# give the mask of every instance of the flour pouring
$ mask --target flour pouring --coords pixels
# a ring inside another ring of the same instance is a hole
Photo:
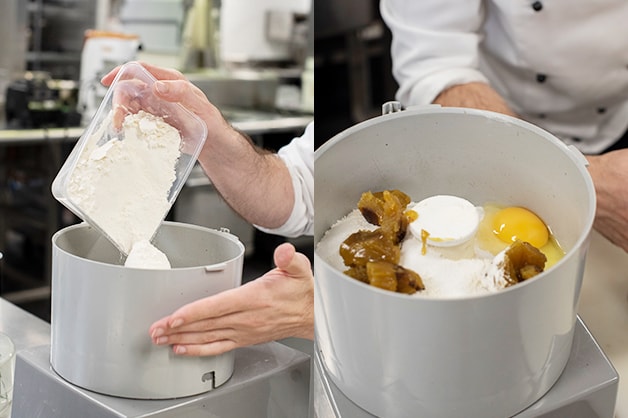
[[[151,93],[154,80],[138,63],[128,63],[121,70],[95,116],[60,171],[52,187],[54,196],[79,217],[106,236],[121,251],[121,260],[127,259],[127,268],[169,269],[171,265],[166,255],[150,242],[169,211],[194,164],[206,137],[207,125],[181,106],[160,101]]]

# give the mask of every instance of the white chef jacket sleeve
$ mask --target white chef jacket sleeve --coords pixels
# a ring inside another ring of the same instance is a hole
[[[255,225],[255,227],[264,232],[289,237],[295,237],[303,235],[313,235],[314,217],[314,125],[312,121],[306,128],[304,133],[301,137],[297,137],[278,151],[278,155],[285,163],[291,175],[295,198],[293,208],[289,218],[282,226],[273,229],[265,228]]]
[[[380,7],[382,17],[392,32],[391,54],[393,61],[393,74],[399,84],[397,98],[403,105],[426,105],[432,103],[436,96],[445,89],[455,85],[478,81],[487,82],[486,78],[478,69],[478,46],[481,38],[478,32],[484,18],[484,11],[481,0],[381,0]]]

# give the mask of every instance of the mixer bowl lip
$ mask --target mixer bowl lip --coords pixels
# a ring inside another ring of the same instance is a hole
[[[567,155],[581,174],[587,189],[587,193],[591,198],[590,206],[583,229],[584,233],[581,233],[571,249],[554,265],[536,276],[521,283],[494,292],[453,297],[445,297],[425,296],[418,293],[407,295],[378,288],[351,278],[339,270],[333,267],[318,254],[318,245],[324,234],[314,243],[315,265],[323,265],[328,269],[337,273],[352,286],[361,286],[384,296],[403,299],[413,299],[420,300],[424,303],[454,303],[462,301],[473,301],[488,298],[494,298],[514,292],[518,292],[522,289],[544,279],[549,273],[560,268],[587,244],[593,225],[596,209],[596,195],[592,179],[583,161],[583,155],[577,156],[576,151],[571,149],[552,134],[542,128],[520,119],[492,111],[467,108],[451,107],[442,107],[438,105],[430,105],[407,109],[402,111],[375,117],[356,124],[337,134],[315,150],[315,174],[316,172],[316,161],[337,144],[348,137],[386,121],[419,115],[434,114],[467,115],[480,116],[495,121],[514,125],[527,130],[544,138]]]
[[[226,239],[230,241],[238,247],[238,255],[228,259],[212,264],[200,264],[196,266],[182,267],[173,267],[169,269],[147,269],[126,267],[120,264],[113,264],[95,260],[88,259],[69,252],[57,245],[56,242],[61,235],[76,229],[88,228],[99,232],[87,222],[82,222],[63,228],[55,233],[51,238],[54,248],[69,257],[82,260],[86,260],[98,265],[106,266],[109,268],[117,268],[125,270],[154,271],[152,272],[177,271],[185,271],[209,268],[220,265],[233,263],[244,255],[245,249],[244,244],[240,241],[238,237],[228,232],[224,231],[187,223],[171,221],[163,221],[161,226],[180,226],[185,228],[208,232]],[[101,235],[103,239],[106,239],[105,235]],[[110,244],[117,249],[113,243]],[[156,235],[160,234],[158,230]]]

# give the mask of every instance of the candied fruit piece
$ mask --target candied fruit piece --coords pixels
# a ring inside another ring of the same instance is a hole
[[[411,202],[411,198],[408,195],[401,191],[396,189],[391,190],[387,191],[397,198],[402,206],[405,207]],[[376,192],[375,191],[374,196],[380,199],[383,199],[384,190],[380,192]]]
[[[410,201],[409,197],[403,193],[397,190],[389,191],[385,191],[373,193],[371,191],[363,193],[358,204],[358,208],[367,222],[381,227],[382,231],[398,244],[405,236],[409,222],[408,216],[404,212],[407,205]]]
[[[366,266],[367,275],[369,284],[376,287],[388,290],[393,292],[397,290],[397,280],[394,268],[395,264],[384,262],[369,262]]]
[[[381,228],[373,231],[361,230],[352,234],[341,244],[339,252],[346,266],[351,267],[363,265],[370,261],[388,261],[394,263],[398,263],[400,256],[400,248],[383,234]]]
[[[368,279],[368,283],[373,286],[396,292],[408,294],[412,294],[419,290],[423,290],[424,288],[421,278],[416,272],[405,268],[399,265],[383,261],[371,262],[367,263],[366,268]]]
[[[368,284],[369,282],[367,274],[366,265],[362,265],[358,266],[355,266],[348,269],[344,272],[347,275],[353,278]]]
[[[418,291],[424,290],[425,288],[421,278],[418,273],[414,272],[413,270],[407,269],[397,264],[396,269],[396,275],[398,283],[397,288],[397,292],[402,293],[408,294],[412,294]]]
[[[405,209],[411,201],[409,196],[398,190],[385,190],[380,192],[366,192],[362,194],[358,204],[358,208],[365,219],[370,223],[380,227],[373,231],[361,230],[350,235],[341,245],[339,251],[345,265],[349,267],[344,274],[379,288],[402,293],[411,294],[424,289],[423,282],[418,274],[397,264],[400,258],[400,244],[406,234],[409,223],[415,220],[419,215],[414,211]]]
[[[362,193],[361,197],[358,203],[358,208],[366,221],[373,225],[380,226],[382,220],[384,216],[384,203],[383,198],[378,198],[371,191]]]
[[[547,258],[541,251],[529,243],[523,241],[517,240],[506,250],[505,265],[504,267],[506,280],[512,285],[531,278],[542,272],[543,272]]]

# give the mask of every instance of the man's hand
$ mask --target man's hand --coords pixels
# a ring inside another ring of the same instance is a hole
[[[277,267],[255,280],[244,285],[191,303],[182,307],[170,315],[154,323],[149,330],[153,343],[160,345],[172,345],[173,351],[178,354],[191,356],[216,355],[241,347],[280,339],[292,336],[313,339],[314,331],[313,304],[313,276],[310,261],[305,255],[297,252],[291,244],[285,243],[275,248],[274,261]]]

